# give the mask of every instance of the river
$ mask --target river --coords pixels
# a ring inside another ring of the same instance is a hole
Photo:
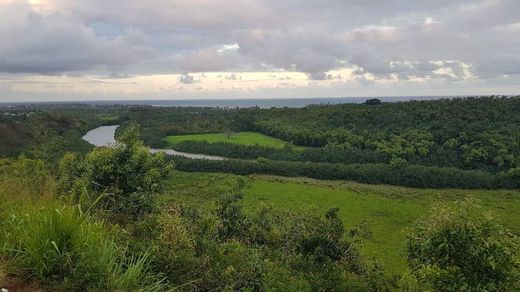
[[[84,135],[82,139],[97,147],[111,147],[117,144],[117,142],[115,139],[115,132],[119,125],[111,125],[109,126],[101,126],[97,128],[91,130]],[[227,160],[228,158],[219,156],[215,156],[182,152],[171,149],[159,149],[151,148],[150,151],[152,153],[156,153],[163,152],[168,155],[181,156],[193,159],[218,160]]]

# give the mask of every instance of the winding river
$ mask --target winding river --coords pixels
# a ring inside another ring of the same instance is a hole
[[[84,135],[82,139],[97,147],[109,147],[114,146],[117,142],[115,139],[115,132],[119,125],[111,125],[109,126],[101,126],[97,128],[91,130]],[[181,156],[193,159],[218,160],[227,160],[228,158],[219,156],[215,156],[182,152],[171,149],[157,149],[151,148],[150,152],[154,153],[163,152],[168,155]]]

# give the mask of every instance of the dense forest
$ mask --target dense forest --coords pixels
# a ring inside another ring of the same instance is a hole
[[[372,104],[318,105],[301,108],[276,108],[266,109],[166,108],[136,107],[129,110],[126,125],[137,122],[142,128],[142,137],[148,145],[187,152],[222,156],[231,158],[263,161],[264,165],[253,165],[249,162],[192,162],[189,170],[206,170],[245,173],[259,172],[264,173],[303,175],[324,179],[354,179],[364,182],[386,183],[417,187],[514,188],[518,186],[520,150],[520,119],[517,114],[520,109],[520,97],[496,97],[469,98]],[[171,135],[211,133],[232,133],[241,131],[255,131],[287,141],[286,147],[276,148],[257,145],[243,145],[223,142],[187,141],[171,144],[164,138]],[[356,169],[357,174],[346,174],[338,169]],[[305,162],[320,163],[310,165]],[[380,167],[372,164],[385,165]]]
[[[308,106],[303,108],[241,109],[181,108],[134,108],[129,113],[129,120],[136,121],[143,127],[143,139],[152,146],[165,146],[164,137],[177,134],[214,133],[230,131],[256,131],[285,140],[294,145],[312,147],[302,154],[280,152],[275,154],[253,147],[246,149],[226,150],[220,145],[182,145],[182,150],[194,149],[200,152],[216,154],[220,153],[231,157],[252,158],[268,156],[277,160],[315,161],[321,157],[320,162],[362,163],[385,162],[402,159],[409,163],[443,167],[447,166],[465,169],[479,169],[493,172],[506,171],[517,166],[520,155],[520,97],[488,97],[484,98],[460,98],[426,101],[415,101],[366,105],[353,104]]]

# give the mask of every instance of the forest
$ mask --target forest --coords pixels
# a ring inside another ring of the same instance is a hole
[[[360,181],[424,187],[501,188],[517,188],[520,153],[520,117],[516,114],[520,109],[520,97],[493,97],[473,98],[469,97],[428,101],[416,101],[375,104],[314,105],[301,108],[279,108],[263,109],[257,108],[235,109],[201,108],[162,108],[138,107],[130,109],[122,128],[135,122],[141,126],[142,138],[147,145],[159,148],[170,148],[185,152],[216,155],[232,158],[250,160],[260,159],[267,167],[249,163],[211,162],[213,171],[224,171],[238,173],[254,172],[261,168],[263,172],[288,174],[287,165],[291,165],[293,174],[325,179],[356,179]],[[176,143],[169,142],[168,138],[189,134],[224,133],[229,136],[244,131],[254,131],[286,141],[285,147],[270,147],[262,145],[247,145],[223,141],[211,142],[185,139]],[[360,179],[351,175],[341,175],[338,169],[353,168],[363,169],[364,178]],[[401,176],[393,176],[391,167],[401,170]],[[311,174],[309,162],[321,169]],[[200,167],[205,163],[192,161],[193,165]],[[386,177],[382,172],[388,173],[391,177]],[[374,164],[386,165],[377,168]]]
[[[458,98],[441,100],[386,103],[375,105],[359,105],[355,104],[335,105],[318,105],[301,108],[243,109],[184,109],[184,115],[179,115],[180,109],[167,109],[153,110],[151,114],[149,108],[137,108],[130,111],[129,115],[131,120],[138,121],[142,128],[144,140],[152,146],[165,146],[163,137],[180,134],[255,131],[287,141],[291,144],[311,148],[308,153],[302,154],[297,160],[303,161],[312,160],[312,150],[322,151],[318,156],[324,156],[330,148],[332,153],[339,152],[337,148],[347,151],[355,151],[356,155],[330,154],[333,158],[324,158],[323,162],[339,162],[350,163],[351,156],[366,155],[366,162],[389,162],[393,160],[403,160],[411,164],[468,169],[478,169],[494,172],[506,171],[516,167],[520,154],[520,118],[517,113],[520,109],[520,98],[487,97],[485,98]],[[252,148],[226,152],[232,157],[255,158],[248,150],[261,156],[263,150]],[[184,150],[194,147],[199,151],[204,148],[213,153],[224,152],[223,147],[208,145],[183,145]],[[291,154],[277,153],[281,160],[290,160]]]
[[[517,214],[520,200],[520,97],[491,96],[388,103],[368,102],[364,104],[314,105],[298,108],[223,108],[69,104],[0,106],[0,211],[4,216],[0,216],[0,288],[16,291],[297,291],[517,291],[520,287],[520,221]],[[89,131],[102,125],[120,125],[115,134],[119,143],[110,147],[95,147],[81,138]],[[150,152],[149,147],[174,149],[182,152],[216,155],[226,158],[222,160],[195,159]]]

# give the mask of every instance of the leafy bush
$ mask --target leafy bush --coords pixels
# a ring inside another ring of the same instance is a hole
[[[518,251],[520,244],[517,237],[500,225],[491,214],[483,211],[473,202],[468,200],[448,205],[438,205],[433,208],[429,217],[420,222],[413,228],[408,236],[408,259],[413,273],[422,281],[439,291],[511,291],[520,289],[520,264],[518,260]]]
[[[73,198],[73,202],[79,202],[86,197],[90,198],[91,203],[95,198],[99,198],[98,206],[104,210],[108,210],[123,218],[136,218],[153,210],[155,198],[163,188],[163,181],[173,167],[171,163],[166,163],[164,154],[151,154],[148,148],[144,147],[141,141],[137,140],[138,132],[136,128],[129,128],[122,136],[121,143],[112,148],[97,148],[90,152],[84,159],[80,159],[74,154],[66,154],[60,162],[59,174],[59,185],[61,193]]]
[[[358,239],[362,237],[366,228],[359,227],[347,233],[339,217],[337,209],[332,209],[323,216],[314,213],[304,214],[276,211],[268,206],[262,206],[254,213],[244,212],[240,195],[229,194],[221,197],[211,211],[183,207],[177,204],[169,205],[157,220],[158,234],[153,244],[156,257],[155,268],[157,272],[164,273],[172,284],[195,290],[250,290],[257,291],[268,290],[298,291],[305,290],[332,290],[365,289],[370,286],[382,286],[388,282],[382,270],[376,273],[366,266],[357,251]]]

